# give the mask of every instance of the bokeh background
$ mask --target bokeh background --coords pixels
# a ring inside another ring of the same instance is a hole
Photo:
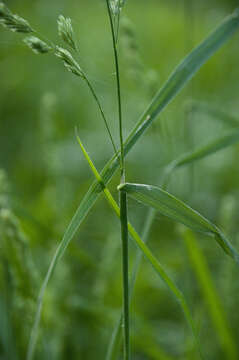
[[[81,139],[99,171],[112,155],[112,148],[96,106],[85,83],[65,70],[61,62],[52,55],[35,55],[23,44],[21,35],[12,33],[1,27],[0,32],[0,269],[0,358],[12,360],[24,359],[36,307],[37,296],[51,259],[61,238],[75,211],[94,178],[76,140],[74,127],[78,126]],[[120,229],[118,220],[102,196],[93,208],[59,264],[46,292],[36,359],[104,359],[113,329],[121,310],[121,274]],[[125,135],[130,131],[147,105],[180,60],[238,5],[238,1],[128,0],[123,12],[119,41]],[[239,69],[239,32],[204,66],[193,80],[168,107],[127,158],[127,180],[140,183],[160,184],[165,165],[177,156],[218,136],[231,127],[230,122],[222,121],[208,107],[238,119]],[[118,145],[118,133],[115,76],[110,33],[104,0],[61,0],[55,1],[11,0],[6,2],[13,12],[25,17],[43,36],[59,43],[56,21],[60,13],[71,17],[80,45],[80,63],[89,76],[99,96],[109,120],[113,135]],[[178,304],[144,258],[137,280],[132,303],[132,349],[135,359],[197,359],[192,337]],[[234,146],[176,173],[170,183],[170,190],[221,227],[238,248],[238,183],[239,179],[238,146]],[[183,239],[174,223],[158,215],[150,231],[149,246],[185,295],[191,307],[198,328],[202,351],[206,359],[227,359],[222,341],[215,330],[208,305],[194,270]],[[196,239],[207,261],[215,288],[227,318],[230,331],[236,343],[239,337],[238,322],[238,269],[211,238],[199,235]],[[148,210],[142,205],[129,200],[129,216],[138,231],[142,231]],[[119,173],[109,185],[116,199]],[[130,255],[132,265],[136,254],[136,248],[130,244]],[[196,109],[191,107],[192,101],[199,104]]]

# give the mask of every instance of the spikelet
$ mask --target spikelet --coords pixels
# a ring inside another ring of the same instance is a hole
[[[119,7],[121,11],[126,2],[126,0],[119,0]]]
[[[4,26],[6,28],[14,32],[25,33],[30,33],[34,31],[26,20],[17,15],[12,14],[10,10],[8,9],[4,3],[0,2],[0,24]]]
[[[44,42],[38,38],[34,36],[30,36],[28,37],[27,37],[23,40],[26,45],[35,53],[38,54],[43,54],[48,53],[53,49]]]
[[[126,0],[111,0],[110,2],[110,6],[113,16],[117,16],[121,11],[123,7],[125,4]]]
[[[73,57],[69,51],[61,47],[56,46],[58,47],[56,47],[55,55],[60,58],[63,62],[66,68],[75,75],[84,78],[84,75],[82,70],[80,66]]]
[[[74,50],[76,50],[76,46],[74,38],[74,32],[70,18],[66,18],[62,15],[60,15],[57,22],[58,24],[58,31],[59,35],[62,39],[65,42]]]

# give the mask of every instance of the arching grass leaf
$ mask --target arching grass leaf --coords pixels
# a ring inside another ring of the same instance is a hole
[[[183,224],[193,230],[215,236],[216,240],[225,252],[233,258],[239,263],[239,255],[221,231],[212,223],[196,211],[182,201],[166,191],[165,191],[158,187],[144,184],[134,184],[126,183],[119,186],[120,191],[125,191],[128,195],[144,204],[152,207],[159,211],[163,215],[168,217],[175,221]]]

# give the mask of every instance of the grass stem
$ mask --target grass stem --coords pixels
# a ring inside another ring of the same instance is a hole
[[[84,78],[94,98],[96,102],[102,117],[104,122],[109,136],[115,153],[116,157],[118,156],[117,153],[118,153],[113,138],[104,112],[98,97],[93,87],[86,74],[84,72],[83,74]]]
[[[121,230],[122,252],[122,265],[123,287],[123,306],[124,320],[123,324],[124,332],[124,360],[130,360],[130,325],[129,312],[130,314],[129,305],[129,285],[128,262],[128,227],[127,204],[127,194],[123,194],[120,190],[119,194],[120,202],[120,214]],[[123,135],[122,112],[121,98],[120,75],[117,46],[117,42],[113,19],[111,6],[109,0],[106,0],[107,6],[108,15],[110,23],[114,55],[116,74],[117,97],[118,101],[119,132],[120,140],[120,158],[121,178],[120,182],[121,184],[125,183],[125,170],[124,147]],[[119,25],[117,23],[117,28]],[[118,27],[117,30],[118,33]]]
[[[117,41],[115,35],[114,25],[112,15],[110,4],[109,0],[106,0],[107,5],[107,9],[109,18],[112,37],[112,39],[114,55],[116,74],[117,92],[118,105],[119,123],[120,146],[121,150],[121,182],[123,183],[125,180],[125,174],[124,153],[123,132],[122,118],[122,114],[121,95],[120,78],[119,63],[118,58]]]

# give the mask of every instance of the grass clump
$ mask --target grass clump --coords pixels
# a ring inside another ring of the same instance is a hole
[[[119,150],[112,134],[110,124],[97,93],[84,66],[71,19],[60,15],[57,22],[59,38],[65,43],[66,48],[48,40],[32,28],[26,20],[14,14],[1,2],[0,7],[0,24],[12,31],[29,35],[22,40],[36,54],[52,54],[62,61],[67,70],[82,80],[87,86],[97,106],[105,127],[114,152],[112,158],[107,162],[102,171],[98,172],[91,158],[85,149],[77,133],[77,139],[83,153],[94,175],[95,179],[88,191],[82,199],[80,204],[57,247],[39,292],[38,300],[26,356],[26,360],[32,360],[36,355],[37,343],[46,291],[49,282],[66,250],[98,198],[103,193],[113,211],[120,220],[121,231],[122,287],[122,310],[115,325],[115,329],[109,343],[105,356],[109,360],[118,358],[121,350],[121,343],[123,339],[123,359],[131,360],[134,349],[131,345],[131,339],[135,336],[132,327],[134,313],[131,310],[130,305],[133,298],[133,292],[142,256],[143,255],[169,289],[180,306],[189,325],[194,339],[190,352],[196,358],[203,358],[203,348],[192,311],[187,298],[173,279],[159,262],[156,253],[148,247],[147,240],[157,212],[172,220],[183,224],[190,229],[204,234],[213,236],[225,252],[238,262],[238,254],[222,230],[210,220],[210,216],[203,216],[186,201],[181,200],[170,192],[166,188],[176,169],[193,163],[237,143],[239,138],[237,129],[227,132],[205,145],[180,156],[169,163],[163,171],[163,187],[128,182],[128,176],[126,158],[128,154],[140,140],[146,131],[196,74],[199,70],[233,35],[239,29],[239,15],[237,10],[229,16],[181,61],[156,94],[126,138],[124,134],[124,128],[126,123],[123,108],[121,73],[124,69],[120,65],[119,53],[120,55],[119,38],[121,14],[127,1],[120,0],[110,1],[105,1],[112,41],[112,50],[115,74],[115,92],[117,103],[117,118],[119,142]],[[190,254],[191,259],[209,309],[215,329],[221,340],[225,338],[225,351],[231,359],[236,359],[237,351],[231,335],[226,324],[226,315],[222,315],[218,299],[212,285],[209,272],[192,233],[187,230],[183,235]],[[149,212],[141,237],[129,221],[128,196],[152,208]],[[114,198],[107,185],[118,169],[120,170],[119,185],[115,187],[119,197],[118,203]],[[16,218],[4,209],[0,212],[4,230],[11,219],[15,230],[19,228]],[[130,256],[129,237],[133,240],[138,249],[137,257],[131,275],[130,268]],[[152,355],[161,353],[161,358],[172,358],[161,350],[157,351],[147,351]],[[141,77],[144,68],[140,67]],[[127,24],[123,30],[127,33]],[[181,352],[182,359],[185,354]],[[139,55],[134,53],[135,58]]]

